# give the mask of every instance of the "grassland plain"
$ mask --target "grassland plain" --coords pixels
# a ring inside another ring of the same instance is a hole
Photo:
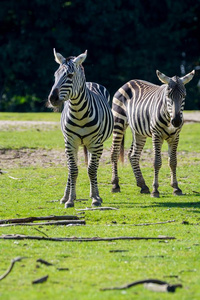
[[[167,162],[167,145],[163,144],[163,165],[160,172],[160,198],[156,199],[149,196],[140,194],[135,182],[130,165],[126,159],[124,165],[120,164],[119,169],[121,188],[121,193],[111,194],[111,167],[109,153],[111,138],[105,144],[105,148],[98,172],[98,177],[100,193],[103,198],[103,205],[119,208],[113,211],[89,211],[81,212],[77,210],[92,206],[89,197],[89,182],[81,151],[80,149],[79,172],[77,187],[77,198],[82,201],[77,201],[75,207],[66,210],[59,203],[66,185],[67,171],[64,153],[64,142],[59,126],[59,113],[35,114],[20,114],[0,113],[0,120],[10,121],[0,128],[0,167],[1,171],[0,178],[0,219],[31,216],[61,215],[68,214],[76,215],[87,221],[85,226],[29,226],[0,227],[0,236],[4,234],[20,234],[36,236],[63,237],[115,237],[124,236],[147,237],[169,236],[177,238],[173,240],[127,240],[92,242],[59,242],[31,240],[0,240],[0,276],[7,270],[12,259],[19,256],[27,257],[22,262],[17,262],[10,274],[0,282],[0,299],[70,299],[75,300],[102,299],[106,300],[119,299],[172,299],[195,300],[200,299],[200,186],[200,141],[199,137],[200,123],[185,123],[181,134],[178,152],[178,178],[184,195],[180,197],[173,196],[170,184],[170,174]],[[101,288],[119,286],[130,282],[148,278],[155,278],[166,281],[172,284],[182,284],[183,288],[178,288],[174,294],[154,292],[146,289],[142,285],[123,290],[100,291]],[[153,178],[151,138],[147,140],[141,160],[141,165],[147,184],[151,187]],[[45,275],[49,276],[47,281],[42,284],[33,285],[32,281]],[[131,143],[131,135],[129,130],[126,135],[125,149],[128,149]],[[50,261],[53,265],[47,266],[36,261],[40,258]],[[174,221],[168,224],[160,222]]]

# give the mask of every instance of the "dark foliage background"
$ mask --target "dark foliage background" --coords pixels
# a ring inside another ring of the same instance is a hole
[[[155,70],[157,69],[169,76],[177,75],[181,76],[195,68],[196,76],[187,87],[186,109],[200,109],[200,90],[198,86],[200,78],[199,70],[200,60],[200,0],[165,0],[161,1],[155,0],[108,0],[104,1],[92,0],[74,0],[70,1],[58,0],[34,0],[30,1],[18,0],[2,1],[1,2],[0,17],[0,46],[1,50],[0,71],[0,111],[46,111],[45,102],[54,80],[53,75],[57,67],[53,55],[53,47],[65,56],[78,55],[88,49],[88,57],[84,64],[87,81],[92,81],[100,83],[106,86],[112,96],[120,86],[131,79],[138,78],[160,84],[156,76]]]

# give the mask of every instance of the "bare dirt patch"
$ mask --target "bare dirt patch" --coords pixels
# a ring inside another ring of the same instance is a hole
[[[42,167],[44,168],[65,166],[67,169],[67,161],[64,150],[56,150],[50,149],[52,150],[40,149],[30,149],[8,150],[0,149],[0,169],[4,170],[8,169],[26,167]],[[151,148],[143,151],[140,161],[142,166],[152,166],[153,154]],[[110,163],[110,150],[104,149],[102,157],[101,156],[100,164],[106,164]],[[81,164],[85,164],[84,156],[82,147],[81,149],[80,147],[78,157],[78,161],[79,165]],[[129,163],[128,156],[128,150],[125,150],[124,157],[124,163],[127,164]],[[199,162],[200,158],[200,153],[196,153],[190,152],[190,156],[194,156]],[[168,156],[167,152],[162,152],[163,159],[167,160]],[[178,152],[178,156],[184,156],[186,152]]]
[[[32,149],[28,149],[10,150],[0,149],[0,169],[7,169],[21,167],[27,167],[31,166],[34,167],[41,166],[39,167],[63,166],[67,166],[65,153],[64,150],[60,150]],[[31,128],[39,130],[52,130],[60,128],[60,122],[31,121],[4,121],[0,120],[0,130],[3,131],[13,130],[14,131],[23,131]],[[184,115],[185,122],[200,122],[200,111],[196,112],[189,112]],[[147,150],[142,153],[141,160],[142,164],[146,164],[152,163],[152,150]],[[106,163],[110,162],[110,151],[105,149],[104,149],[103,154],[101,159],[101,163]],[[84,163],[84,159],[83,150],[80,148],[78,158],[79,156],[79,163]],[[125,151],[124,159],[127,164],[129,159],[127,157],[128,151]],[[164,156],[167,156],[167,153],[163,153]]]
[[[60,122],[41,121],[14,121],[4,120],[0,120],[0,131],[24,131],[32,129],[41,130],[46,130],[44,131],[51,130],[52,130],[60,128]]]

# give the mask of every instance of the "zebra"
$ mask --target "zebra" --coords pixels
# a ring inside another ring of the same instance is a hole
[[[88,152],[88,174],[90,181],[90,196],[92,199],[92,206],[101,206],[102,199],[99,195],[97,179],[97,170],[99,165],[99,161],[103,151],[103,143],[112,133],[114,122],[112,112],[109,103],[110,95],[106,88],[99,84],[91,82],[86,82],[85,74],[82,64],[85,60],[87,56],[87,50],[83,53],[76,57],[72,56],[65,58],[54,50],[55,61],[60,65],[55,74],[55,82],[48,97],[48,102],[50,106],[57,107],[64,103],[64,107],[61,116],[61,128],[64,138],[68,169],[68,177],[65,191],[60,203],[65,203],[65,208],[74,207],[74,201],[76,198],[76,182],[78,174],[77,157],[79,145],[85,146]]]
[[[152,197],[159,197],[158,185],[158,174],[162,164],[161,155],[161,149],[164,139],[168,144],[168,160],[171,176],[171,183],[174,195],[182,195],[182,192],[178,185],[176,174],[177,160],[177,149],[179,140],[179,136],[183,123],[183,112],[186,94],[186,90],[184,85],[191,81],[195,73],[194,70],[183,77],[175,76],[171,78],[157,70],[156,72],[159,79],[163,84],[159,86],[146,81],[138,80],[131,80],[118,89],[113,98],[112,110],[114,117],[114,122],[113,137],[111,149],[112,177],[112,192],[120,192],[117,162],[120,155],[124,150],[123,142],[126,128],[130,126],[132,133],[132,143],[128,155],[136,180],[137,186],[141,188],[140,192],[146,194],[151,193],[145,182],[140,168],[139,161],[147,137],[152,137],[154,158],[153,163],[154,171],[153,190],[151,194]]]

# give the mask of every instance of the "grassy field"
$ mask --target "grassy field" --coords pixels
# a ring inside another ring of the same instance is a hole
[[[80,159],[77,187],[77,199],[83,199],[75,203],[75,208],[66,209],[58,203],[63,194],[67,177],[67,167],[64,159],[56,164],[56,156],[52,156],[55,150],[60,159],[64,152],[64,144],[59,125],[49,122],[59,122],[60,113],[29,114],[0,113],[0,120],[11,121],[37,121],[50,123],[32,125],[24,123],[21,125],[12,123],[0,128],[0,170],[0,212],[1,219],[16,218],[32,216],[65,215],[76,215],[87,222],[85,226],[47,226],[43,225],[31,226],[0,227],[0,236],[7,234],[19,234],[35,236],[62,237],[117,237],[121,236],[144,237],[157,237],[161,236],[176,237],[172,240],[127,240],[92,242],[60,242],[32,240],[0,240],[0,276],[6,272],[12,259],[19,256],[27,258],[16,263],[10,274],[0,282],[0,298],[5,300],[46,299],[57,299],[84,300],[93,299],[98,300],[133,299],[159,299],[196,300],[200,299],[200,230],[200,141],[199,137],[200,123],[191,123],[185,124],[181,133],[178,151],[178,179],[184,195],[180,197],[172,195],[172,189],[170,185],[170,174],[167,162],[167,144],[163,144],[163,165],[160,172],[159,183],[160,198],[156,199],[149,196],[140,194],[135,182],[130,165],[127,161],[119,167],[121,187],[121,193],[111,194],[111,167],[109,155],[111,138],[105,144],[105,151],[99,167],[98,176],[100,194],[103,199],[103,206],[110,206],[119,209],[111,211],[91,211],[81,212],[77,210],[92,206],[89,196],[89,183],[86,167]],[[151,278],[163,280],[173,284],[182,284],[183,288],[178,288],[174,294],[154,292],[147,289],[142,285],[122,290],[100,291],[101,288],[120,286],[134,281]],[[153,177],[151,139],[148,139],[141,161],[142,170],[147,184],[151,189]],[[35,163],[26,164],[20,160],[24,154],[28,148]],[[32,281],[46,275],[50,276],[45,283],[32,285]],[[131,135],[129,130],[126,136],[125,148],[128,149],[131,143]],[[49,266],[37,262],[38,259],[44,259],[53,264]],[[52,164],[47,164],[50,159]]]

